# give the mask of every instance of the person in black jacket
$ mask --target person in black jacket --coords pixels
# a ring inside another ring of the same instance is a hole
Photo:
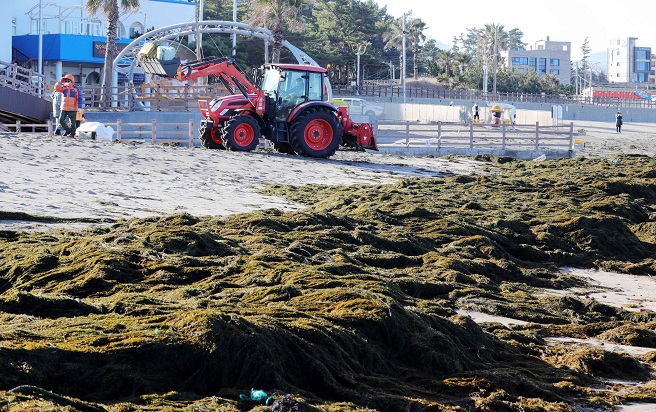
[[[616,115],[616,131],[619,133],[621,133],[621,127],[623,123],[622,119],[622,115],[620,111],[618,111]]]

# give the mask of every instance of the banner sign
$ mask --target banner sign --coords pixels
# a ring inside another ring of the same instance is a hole
[[[104,58],[106,53],[106,42],[102,42],[94,41],[93,44],[93,57],[100,58]],[[127,47],[127,44],[120,44],[116,43],[117,50],[117,54],[121,51]]]

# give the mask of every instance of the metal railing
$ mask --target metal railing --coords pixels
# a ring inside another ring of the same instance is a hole
[[[0,60],[0,86],[18,90],[25,93],[43,98],[49,98],[49,85],[54,84],[54,80],[33,70],[25,68],[19,65],[6,62]]]

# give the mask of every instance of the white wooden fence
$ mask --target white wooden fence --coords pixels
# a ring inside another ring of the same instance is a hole
[[[488,124],[472,124],[456,123],[382,122],[375,126],[375,136],[380,147],[388,146],[453,148],[519,150],[546,150],[553,149],[574,150],[574,123],[565,126],[542,126],[538,123],[531,125],[514,125],[504,124],[495,126]],[[114,139],[120,141],[138,141],[152,144],[173,143],[194,146],[199,144],[197,126],[193,120],[182,123],[166,123],[154,121],[138,123],[126,123],[119,119],[114,123],[105,123],[116,131]],[[5,124],[5,127],[11,128],[17,132],[47,132],[50,136],[55,132],[51,121],[44,124]]]
[[[573,150],[574,140],[574,127],[573,122],[566,126],[543,126],[538,123],[521,125],[500,124],[502,125],[463,123],[422,123],[421,122],[382,122],[376,127],[375,136],[379,146],[398,145],[409,147],[422,147],[485,149],[537,150],[544,149],[552,149]]]

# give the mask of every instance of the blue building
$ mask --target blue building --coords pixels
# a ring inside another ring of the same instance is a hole
[[[10,31],[11,35],[6,37],[0,37],[0,61],[17,62],[36,70],[38,66],[39,48],[39,22],[41,22],[42,43],[41,58],[44,74],[56,80],[68,72],[74,75],[77,83],[87,87],[101,84],[105,50],[107,21],[104,14],[90,15],[85,8],[86,0],[28,0],[26,1],[13,1],[8,5],[10,13],[4,13],[0,20],[0,26],[6,25],[4,31]],[[197,2],[188,0],[140,0],[140,7],[135,10],[120,12],[119,23],[117,29],[117,45],[119,50],[150,28],[157,28],[195,20]],[[139,82],[140,76],[135,76],[135,82]]]

